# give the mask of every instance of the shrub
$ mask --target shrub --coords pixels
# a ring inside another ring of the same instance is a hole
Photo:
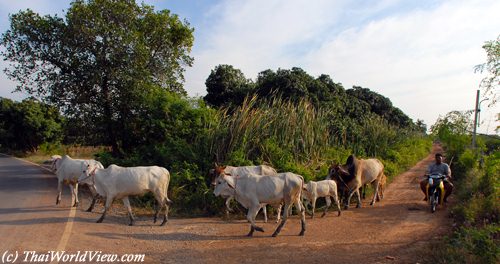
[[[4,98],[0,98],[0,146],[6,150],[15,150],[23,152],[33,152],[37,150],[42,143],[56,143],[60,142],[63,136],[62,129],[63,118],[55,107],[42,103],[34,99],[26,99],[21,102],[15,102],[9,99]]]

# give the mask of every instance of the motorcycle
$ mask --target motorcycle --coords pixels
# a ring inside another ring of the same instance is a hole
[[[446,177],[445,175],[439,174],[433,174],[429,175],[425,175],[428,177],[428,183],[426,188],[428,200],[431,208],[431,212],[434,213],[438,204],[442,205],[443,203],[444,196],[445,192],[444,188],[444,184],[443,182]]]

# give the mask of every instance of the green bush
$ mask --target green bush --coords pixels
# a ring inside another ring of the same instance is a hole
[[[500,226],[496,225],[491,225],[484,228],[461,228],[453,234],[448,243],[454,247],[456,251],[458,249],[463,256],[465,252],[465,263],[479,263],[484,264],[489,263],[493,264],[500,260],[500,247],[498,244],[498,238],[500,235]]]
[[[56,143],[60,142],[63,136],[62,129],[62,123],[65,121],[56,108],[33,99],[26,99],[21,102],[17,102],[4,98],[0,98],[0,147],[7,151],[35,152],[42,143]]]
[[[472,169],[476,167],[477,161],[478,160],[474,152],[470,149],[466,149],[465,151],[460,154],[458,161],[459,165],[463,168],[467,168]]]

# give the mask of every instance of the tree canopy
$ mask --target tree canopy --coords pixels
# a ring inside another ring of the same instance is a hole
[[[245,97],[251,90],[253,85],[253,81],[246,79],[242,71],[230,65],[218,65],[211,72],[205,83],[207,88],[207,95],[203,98],[209,105],[218,107],[230,103],[236,104],[238,105],[242,103]]]
[[[138,5],[132,0],[74,0],[64,18],[49,15],[41,16],[29,9],[10,16],[11,24],[9,30],[3,34],[1,44],[6,48],[2,55],[11,62],[11,67],[5,70],[8,76],[19,83],[16,90],[35,95],[50,103],[57,105],[67,116],[83,120],[92,120],[92,125],[88,129],[105,129],[107,137],[106,143],[112,145],[116,152],[123,143],[123,133],[117,133],[132,125],[128,121],[138,112],[143,94],[156,87],[175,93],[184,94],[183,84],[185,67],[192,65],[193,59],[189,54],[194,41],[193,30],[186,21],[182,21],[168,10],[155,11],[153,7],[145,4]]]
[[[498,101],[498,93],[494,90],[500,85],[500,36],[498,36],[496,40],[487,41],[483,46],[487,56],[487,61],[483,64],[477,65],[475,68],[476,71],[484,72],[486,69],[487,75],[482,80],[480,86],[483,91],[483,96],[489,100],[489,106],[495,105]]]
[[[9,99],[0,97],[0,147],[6,149],[26,151],[33,151],[37,149],[40,144],[47,142],[55,143],[60,141],[63,137],[62,130],[63,117],[59,113],[57,109],[34,99],[26,99],[21,102],[16,102]]]
[[[357,123],[372,117],[371,113],[377,115],[388,121],[390,125],[422,131],[422,123],[417,127],[410,118],[399,109],[393,106],[389,99],[367,88],[355,86],[351,89],[346,89],[339,83],[335,83],[330,76],[323,74],[316,78],[310,75],[302,69],[295,67],[289,70],[285,69],[279,69],[275,71],[269,69],[259,73],[255,83],[245,77],[241,71],[230,65],[218,65],[211,73],[206,82],[207,94],[204,99],[209,105],[216,107],[232,107],[241,105],[245,97],[255,94],[262,98],[269,98],[275,96],[295,102],[299,102],[305,99],[311,102],[314,106],[326,108],[331,112],[332,117],[330,121],[336,128],[350,126],[339,117],[355,119]]]

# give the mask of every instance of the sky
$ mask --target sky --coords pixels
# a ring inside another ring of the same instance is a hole
[[[204,96],[206,92],[205,80],[217,65],[228,64],[242,71],[246,77],[255,80],[259,72],[269,69],[273,70],[300,67],[314,77],[324,74],[330,75],[334,82],[341,83],[347,89],[355,85],[367,88],[389,98],[393,104],[415,121],[420,118],[429,128],[439,118],[454,110],[473,110],[480,81],[487,75],[474,72],[474,66],[486,62],[486,54],[482,47],[486,41],[496,39],[500,34],[500,1],[496,0],[421,0],[417,1],[395,0],[376,0],[372,1],[350,0],[212,0],[148,0],[144,3],[154,6],[156,10],[168,9],[187,21],[194,29],[195,42],[191,54],[195,61],[193,66],[186,69],[185,89],[190,96]],[[71,1],[67,0],[47,0],[25,1],[0,0],[0,33],[9,29],[8,15],[29,8],[38,13],[63,16]],[[481,112],[479,132],[493,134],[500,123],[496,121],[496,114],[500,112],[500,103],[493,107],[488,107],[489,102],[485,100],[480,103]],[[28,95],[19,93],[11,93],[17,84],[7,79],[3,71],[0,75],[0,96],[20,100]],[[8,67],[8,62],[0,61],[0,68]],[[500,92],[497,85],[496,92],[498,97]]]

